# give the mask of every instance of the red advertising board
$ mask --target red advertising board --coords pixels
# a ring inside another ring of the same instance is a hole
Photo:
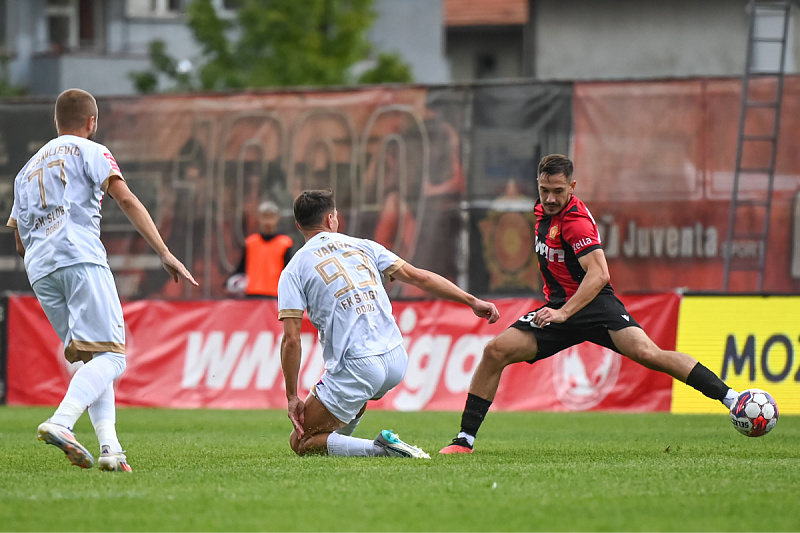
[[[286,404],[280,361],[281,324],[277,319],[277,303],[272,300],[227,300],[197,302],[137,301],[123,304],[127,331],[127,370],[116,383],[117,405],[180,408],[283,408]],[[462,410],[472,374],[487,342],[522,315],[542,304],[534,299],[498,299],[501,320],[492,326],[474,316],[468,308],[445,301],[395,302],[394,315],[404,336],[410,360],[404,382],[369,408],[396,410]],[[604,348],[585,343],[532,365],[520,363],[505,370],[493,408],[500,410],[555,410],[668,411],[671,399],[671,377],[644,368]],[[61,345],[34,297],[10,296],[8,310],[8,405],[55,405],[62,399],[76,366],[66,363]],[[661,347],[674,349],[680,298],[676,293],[622,297],[629,311]],[[300,375],[300,390],[309,389],[324,371],[315,329],[305,320],[303,340],[304,357]]]

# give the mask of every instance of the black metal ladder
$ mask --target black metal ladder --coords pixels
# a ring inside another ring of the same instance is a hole
[[[732,271],[756,274],[756,292],[761,292],[763,285],[775,173],[788,32],[792,0],[749,0],[748,9],[750,14],[746,63],[742,83],[741,104],[735,167],[726,241],[723,248],[724,263],[723,290],[729,292]],[[758,128],[766,123],[767,127]]]

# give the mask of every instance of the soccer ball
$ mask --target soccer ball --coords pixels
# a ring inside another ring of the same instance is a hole
[[[730,418],[735,428],[741,433],[749,437],[759,437],[768,433],[776,426],[779,414],[776,403],[772,396],[764,390],[758,389],[746,389],[740,393],[730,410]]]
[[[233,274],[227,279],[226,286],[226,290],[230,293],[237,295],[244,295],[245,293],[248,281],[246,274]]]

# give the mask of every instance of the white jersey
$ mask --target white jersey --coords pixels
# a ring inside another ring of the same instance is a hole
[[[25,250],[25,266],[31,284],[60,268],[80,263],[92,263],[108,267],[106,251],[100,239],[101,200],[113,175],[122,178],[118,165],[106,147],[87,139],[70,135],[62,135],[50,141],[33,156],[16,177],[14,185],[14,201],[8,226],[17,228]]]
[[[319,333],[326,370],[333,373],[340,369],[345,358],[356,358],[384,354],[403,344],[402,336],[392,314],[391,303],[382,282],[381,275],[389,276],[404,265],[405,261],[379,244],[369,240],[355,238],[344,234],[323,232],[310,239],[294,256],[281,274],[278,286],[279,319],[302,318],[304,309]]]

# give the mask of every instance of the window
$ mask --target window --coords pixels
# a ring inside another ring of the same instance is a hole
[[[134,18],[176,18],[185,14],[186,6],[193,0],[126,0],[126,16]],[[222,17],[228,18],[234,16],[236,12],[241,7],[244,0],[211,0],[212,5],[216,8],[218,14]]]
[[[0,0],[0,55],[8,54],[10,46],[8,33],[8,28],[9,14],[6,0]]]
[[[80,48],[92,48],[95,43],[95,17],[93,0],[80,0],[79,7],[79,44]]]
[[[157,18],[174,18],[183,14],[186,0],[126,0],[126,13],[128,17]]]
[[[478,53],[475,58],[475,79],[484,79],[497,77],[497,60],[494,54],[488,53]]]
[[[47,39],[48,50],[56,53],[60,53],[82,49],[96,50],[102,49],[104,32],[103,15],[103,0],[48,0],[46,12],[47,20]]]
[[[46,12],[47,18],[48,45],[51,51],[61,53],[78,47],[78,4],[77,0],[48,0]]]
[[[235,18],[238,11],[242,6],[244,0],[212,0],[212,3],[215,7],[218,14],[221,18],[230,19]]]

